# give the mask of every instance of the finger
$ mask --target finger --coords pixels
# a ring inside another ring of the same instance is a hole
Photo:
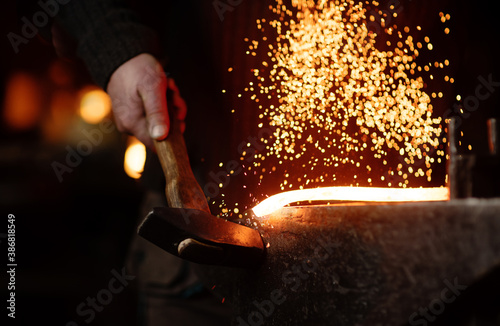
[[[187,106],[184,99],[181,96],[177,86],[176,86],[175,82],[172,78],[168,78],[168,86],[173,92],[173,102],[175,109],[176,118],[181,121],[185,120],[187,113]]]
[[[151,149],[154,149],[154,144],[153,140],[150,135],[147,128],[147,123],[145,118],[140,118],[142,119],[137,120],[135,125],[129,131],[140,141],[147,147]]]
[[[112,104],[112,109],[115,122],[120,132],[127,132],[131,133],[131,129],[135,127],[138,120],[143,118],[143,114],[144,110],[142,106],[142,102],[134,102],[130,99],[127,101],[122,101],[118,99],[113,99]]]
[[[143,102],[144,110],[146,115],[147,129],[150,135],[153,139],[160,140],[167,137],[169,129],[169,120],[167,107],[166,94],[167,83],[165,74],[161,71],[155,70],[157,71],[148,73],[156,73],[155,78],[147,78],[147,84],[143,84],[139,89],[139,94]]]
[[[138,139],[144,144],[149,147],[154,147],[153,142],[148,132],[147,126],[147,122],[143,114],[144,110],[141,103],[121,103],[118,101],[114,101],[117,105],[113,107],[116,127],[119,131],[125,133],[135,136]]]
[[[186,117],[187,113],[187,106],[184,99],[181,97],[179,93],[174,93],[173,103],[175,107],[176,111],[176,118],[181,121],[184,121]]]
[[[169,89],[173,90],[174,92],[179,93],[179,90],[176,84],[174,79],[172,78],[168,78],[168,85]]]

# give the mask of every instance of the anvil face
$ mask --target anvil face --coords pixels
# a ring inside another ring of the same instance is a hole
[[[467,199],[428,203],[374,204],[287,207],[256,220],[266,248],[267,254],[262,266],[255,271],[200,266],[199,272],[208,285],[237,308],[236,314],[245,321],[258,313],[267,324],[306,325],[397,325],[407,323],[411,315],[420,307],[427,307],[430,301],[440,296],[448,284],[456,284],[456,290],[471,285],[500,264],[500,199]],[[267,316],[261,311],[265,305]]]

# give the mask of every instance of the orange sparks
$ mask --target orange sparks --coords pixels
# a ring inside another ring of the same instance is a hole
[[[390,50],[379,50],[376,44],[377,34],[369,31],[366,24],[367,12],[363,3],[351,1],[320,1],[292,0],[293,10],[289,10],[282,0],[278,0],[274,11],[291,20],[285,25],[282,19],[268,22],[280,35],[275,44],[269,45],[269,62],[264,63],[262,69],[254,69],[255,76],[260,82],[251,98],[258,103],[263,96],[279,98],[279,106],[260,107],[263,111],[262,120],[274,128],[275,142],[267,146],[267,153],[259,156],[254,164],[256,168],[268,156],[274,156],[283,162],[309,158],[307,166],[329,167],[339,163],[359,166],[359,159],[349,157],[354,153],[358,156],[365,151],[370,151],[375,158],[381,160],[392,148],[399,152],[408,167],[423,160],[427,169],[431,168],[432,157],[425,154],[426,148],[438,146],[441,132],[441,118],[432,118],[431,96],[424,91],[424,79],[412,76],[417,66],[414,59],[420,55],[412,35],[398,33],[399,39]],[[281,183],[282,190],[293,187],[291,181]],[[255,51],[262,42],[253,41],[250,47]],[[429,38],[425,37],[428,51],[434,49]],[[396,34],[395,27],[387,27],[385,32]],[[305,185],[306,179],[301,182],[294,182],[294,186]],[[423,175],[430,181],[430,174]],[[411,29],[404,27],[405,33]],[[437,67],[445,67],[440,62]],[[335,174],[330,180],[335,181]]]
[[[269,197],[257,205],[252,210],[256,216],[261,217],[269,214],[287,205],[298,202],[313,201],[352,201],[375,202],[412,202],[435,201],[444,201],[449,200],[449,192],[448,188],[441,187],[435,188],[405,188],[407,189],[393,188],[361,187],[323,187],[321,188],[309,189],[290,191],[282,193]]]
[[[249,43],[248,55],[265,57],[260,66],[252,69],[253,79],[245,89],[260,111],[258,127],[270,126],[274,132],[272,140],[260,139],[266,149],[256,153],[247,171],[257,175],[260,181],[265,182],[264,168],[282,176],[280,187],[282,191],[300,189],[271,197],[254,208],[257,215],[296,201],[315,200],[397,201],[446,200],[448,195],[446,188],[411,188],[410,181],[422,178],[431,182],[434,162],[444,163],[445,151],[439,149],[443,135],[442,118],[433,116],[433,101],[443,97],[443,92],[426,90],[426,77],[434,80],[434,70],[448,68],[450,61],[417,64],[421,52],[432,51],[435,47],[430,37],[424,35],[419,39],[411,35],[412,28],[389,23],[389,17],[377,19],[374,15],[379,4],[376,0],[363,2],[348,0],[291,0],[291,7],[282,0],[269,7],[279,18],[272,20],[257,20],[257,28],[261,30],[273,30],[278,37],[272,39],[265,36],[260,40],[244,40]],[[359,185],[381,184],[406,189],[364,188]],[[343,181],[342,186],[355,186],[302,190],[307,188],[337,184],[340,177]],[[451,18],[442,12],[439,16],[444,23]],[[353,174],[350,183],[341,169]],[[378,33],[368,29],[377,23]],[[453,78],[447,77],[444,82],[453,83]]]

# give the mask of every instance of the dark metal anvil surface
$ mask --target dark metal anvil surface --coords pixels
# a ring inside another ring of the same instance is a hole
[[[223,267],[199,266],[200,275],[216,293],[235,306],[236,312],[235,325],[367,325],[424,325],[452,309],[476,283],[500,265],[500,199],[464,199],[445,202],[388,204],[359,204],[332,206],[287,207],[259,220],[262,237],[267,248],[266,260],[256,271]]]

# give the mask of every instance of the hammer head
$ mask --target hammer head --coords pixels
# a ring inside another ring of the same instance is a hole
[[[246,268],[257,268],[263,260],[265,252],[262,239],[258,231],[214,216],[206,212],[194,209],[159,207],[153,209],[146,217],[138,229],[138,234],[144,238],[168,252],[186,260],[201,264],[218,265]]]

